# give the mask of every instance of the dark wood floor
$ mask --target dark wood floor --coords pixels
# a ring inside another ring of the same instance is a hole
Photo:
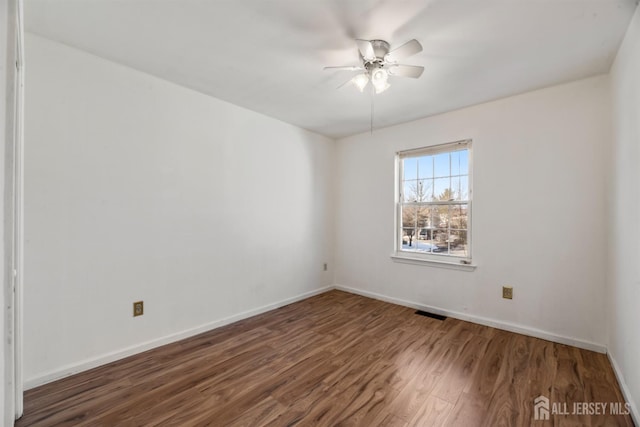
[[[533,421],[533,399],[544,394],[553,402],[566,403],[570,412],[574,402],[624,402],[613,372],[605,355],[453,319],[441,321],[414,314],[414,310],[337,291],[333,291],[237,323],[33,389],[25,394],[25,415],[16,425],[61,426],[67,425],[116,426],[178,425],[251,426],[265,425],[440,426],[496,426],[563,425],[572,426],[633,425],[629,416],[552,415],[549,422]]]

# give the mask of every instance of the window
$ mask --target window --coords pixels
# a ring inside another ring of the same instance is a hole
[[[467,140],[398,153],[398,184],[396,246],[396,255],[428,260],[467,264],[471,261],[471,141]]]

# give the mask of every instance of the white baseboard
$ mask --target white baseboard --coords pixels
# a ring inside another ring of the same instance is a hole
[[[383,301],[447,316],[504,330],[603,353],[607,353],[606,346],[573,338],[558,335],[548,332],[520,325],[443,309],[388,296],[376,293],[339,285],[334,285],[321,288],[257,308],[176,333],[80,362],[66,365],[50,372],[25,380],[24,386],[26,390],[121,359],[139,353],[233,323],[322,293],[335,289]],[[616,374],[621,378],[617,370]],[[615,364],[612,360],[615,369]]]
[[[624,398],[626,402],[630,405],[631,416],[636,426],[640,426],[640,414],[636,405],[632,397],[629,389],[625,381],[621,371],[617,362],[614,356],[611,352],[608,352],[607,355],[612,366],[620,387]]]
[[[218,328],[234,322],[248,318],[334,289],[333,285],[324,287],[254,309],[246,311],[221,319],[186,330],[109,353],[98,357],[85,360],[81,362],[70,364],[36,377],[31,378],[25,381],[24,388],[26,390],[78,373],[106,364],[122,359],[126,357],[168,344]]]
[[[446,316],[491,327],[555,342],[602,353],[607,353],[607,349],[605,345],[559,335],[549,332],[517,324],[502,321],[443,309],[376,293],[339,285],[335,285],[335,289],[391,303]]]

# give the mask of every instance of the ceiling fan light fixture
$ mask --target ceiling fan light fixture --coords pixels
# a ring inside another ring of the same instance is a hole
[[[385,81],[383,84],[375,85],[374,86],[376,94],[379,94],[387,90],[390,86],[390,84],[389,83]]]
[[[390,87],[388,80],[388,74],[386,70],[382,69],[377,69],[372,72],[371,76],[371,80],[377,94],[381,93]]]
[[[369,81],[369,78],[367,74],[363,73],[357,75],[353,77],[351,81],[360,91],[361,92],[363,92]]]
[[[388,74],[386,70],[380,68],[373,70],[371,78],[374,85],[377,84],[382,84],[382,82],[386,82],[388,78]]]

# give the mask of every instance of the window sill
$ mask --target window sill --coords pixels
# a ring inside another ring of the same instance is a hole
[[[390,256],[394,262],[405,263],[410,264],[430,266],[443,268],[466,271],[474,271],[478,266],[474,264],[463,264],[455,262],[447,261],[443,261],[431,259],[422,258],[398,253],[394,253]]]

